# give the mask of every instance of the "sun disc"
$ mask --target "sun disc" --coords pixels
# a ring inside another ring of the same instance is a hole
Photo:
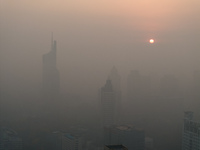
[[[150,39],[149,42],[149,43],[153,44],[155,42],[154,39]]]

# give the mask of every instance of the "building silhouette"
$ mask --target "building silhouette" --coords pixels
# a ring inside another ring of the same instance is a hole
[[[121,95],[121,78],[119,74],[118,73],[117,69],[114,66],[111,70],[109,77],[109,78],[111,81],[114,93],[115,101],[115,113],[114,120],[115,124],[119,124],[121,113],[121,98],[122,100]]]
[[[105,144],[108,145],[119,145],[121,144],[128,148],[128,149],[133,150],[144,150],[145,146],[145,134],[143,129],[139,129],[134,127],[130,125],[120,125],[122,126],[117,126],[107,127],[104,133],[105,140]]]
[[[51,49],[48,53],[43,55],[43,93],[44,105],[50,109],[54,109],[50,107],[52,107],[56,105],[56,101],[58,97],[59,93],[60,80],[59,73],[59,72],[56,65],[56,60],[57,44],[55,40],[53,40],[53,36],[52,34],[51,45]]]
[[[200,94],[200,70],[195,70],[193,74],[193,93],[192,93],[194,97],[195,101],[195,102],[198,106],[200,103],[199,104]]]
[[[65,134],[63,134],[62,139],[62,150],[82,150],[82,142],[81,137],[77,136],[67,133]]]
[[[200,122],[198,122],[193,120],[193,112],[189,111],[188,111],[184,113],[184,121],[182,137],[182,150],[200,150]]]
[[[60,131],[55,131],[50,134],[48,140],[49,138],[48,143],[49,143],[47,149],[60,150],[82,150],[82,144],[83,146],[82,142],[83,143],[82,137],[78,134],[73,134],[68,132]]]
[[[4,127],[1,127],[0,130],[0,150],[22,150],[23,148],[22,144],[22,140],[14,130]]]
[[[106,83],[101,89],[100,97],[101,103],[101,110],[102,114],[103,124],[104,128],[106,126],[110,126],[114,125],[115,109],[115,105],[116,101],[115,99],[115,95],[111,81],[111,80],[108,79],[106,82]]]
[[[112,82],[114,92],[115,91],[121,91],[121,84],[120,81],[121,83],[121,79],[120,75],[119,75],[117,70],[115,66],[111,69],[111,71],[109,77],[109,78]]]
[[[195,93],[196,91],[199,95],[200,89],[200,70],[195,70],[193,75],[194,81],[194,85]]]
[[[121,145],[105,145],[104,148],[104,150],[128,150],[125,146]]]

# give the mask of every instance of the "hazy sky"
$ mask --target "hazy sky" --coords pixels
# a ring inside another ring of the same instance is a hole
[[[0,47],[2,80],[9,80],[6,76],[10,76],[28,84],[37,84],[41,82],[42,76],[42,55],[46,53],[50,50],[50,40],[51,32],[54,32],[54,37],[58,43],[58,49],[57,54],[58,62],[57,66],[60,72],[62,87],[68,87],[68,90],[76,90],[78,85],[79,90],[86,90],[85,85],[89,86],[95,81],[97,86],[102,86],[110,70],[114,64],[125,79],[130,70],[134,69],[138,69],[145,73],[157,72],[182,74],[184,72],[191,72],[195,69],[200,69],[199,65],[200,47],[200,0],[74,0],[0,0]],[[147,43],[150,38],[154,38],[156,42],[152,44]]]

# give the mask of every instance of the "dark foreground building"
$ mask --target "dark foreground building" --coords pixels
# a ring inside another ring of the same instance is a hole
[[[188,111],[184,113],[184,123],[182,137],[182,150],[200,150],[200,122],[194,121],[193,118],[193,112],[189,111]]]
[[[125,146],[121,145],[105,145],[104,148],[104,150],[128,150]]]
[[[144,150],[145,148],[145,133],[143,129],[139,129],[134,127],[130,125],[124,125],[120,126],[116,126],[104,128],[104,139],[105,145],[121,145],[121,144],[128,148],[130,150]]]
[[[1,127],[0,130],[0,150],[22,150],[23,148],[22,143],[22,139],[18,137],[18,134],[13,130],[5,127]]]

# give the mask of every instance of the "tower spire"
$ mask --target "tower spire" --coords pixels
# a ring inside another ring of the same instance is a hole
[[[54,46],[53,35],[53,31],[51,34],[51,49],[53,52]]]

